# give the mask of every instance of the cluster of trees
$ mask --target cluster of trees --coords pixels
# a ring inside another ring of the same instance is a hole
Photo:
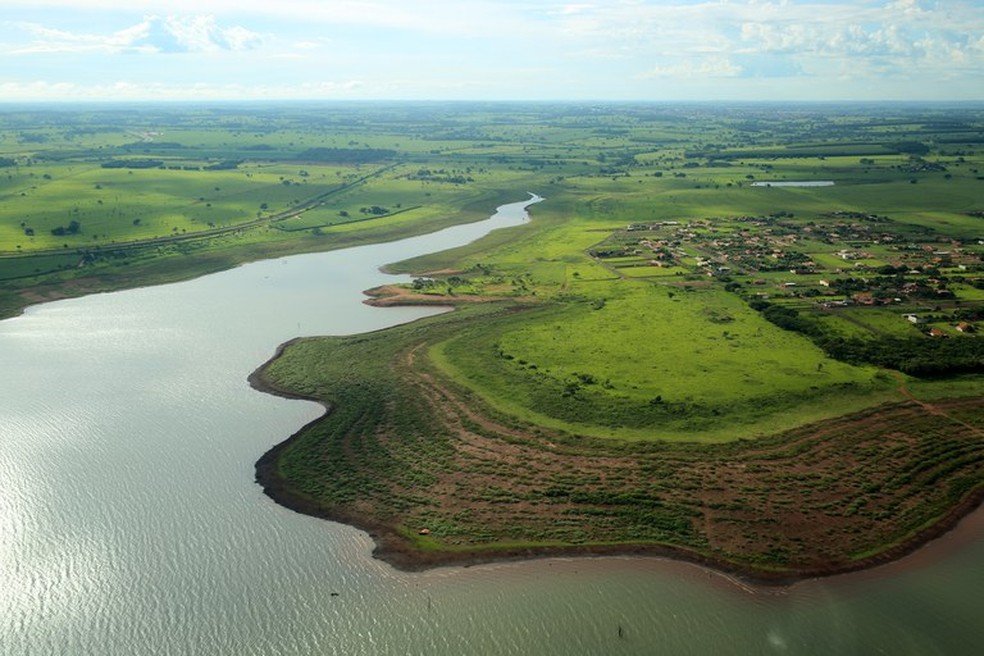
[[[910,281],[900,274],[893,276],[881,276],[871,279],[853,277],[833,279],[830,284],[830,289],[838,294],[847,296],[861,292],[871,292],[875,298],[892,298],[898,296],[904,296],[912,298],[933,299],[953,296],[946,287],[948,280],[945,276],[940,276],[934,287],[921,280]]]
[[[444,169],[433,171],[424,167],[414,173],[407,176],[409,180],[414,180],[438,182],[443,182],[455,184],[465,184],[469,182],[473,182],[474,178],[459,171],[453,171],[449,172]]]
[[[81,231],[81,226],[80,222],[76,220],[71,220],[67,227],[63,226],[59,226],[51,230],[51,233],[56,236],[75,235]]]
[[[101,163],[101,168],[114,169],[122,168],[135,169],[145,169],[162,167],[165,163],[161,160],[155,159],[114,159]]]
[[[631,253],[626,247],[611,247],[607,248],[589,249],[589,253],[592,257],[603,258],[622,257]]]
[[[854,363],[869,363],[898,370],[911,375],[924,377],[943,376],[965,373],[984,373],[984,339],[929,339],[922,337],[883,337],[874,340],[838,338],[821,340],[819,344],[831,357]]]
[[[241,160],[224,160],[204,167],[204,170],[210,171],[227,170],[232,170],[237,169],[241,162]]]
[[[794,309],[773,304],[760,300],[753,300],[749,306],[761,312],[763,317],[779,327],[806,335],[831,357],[853,364],[871,364],[898,370],[910,375],[925,377],[941,376],[965,373],[984,373],[984,340],[963,338],[957,339],[928,339],[924,337],[900,337],[882,336],[869,339],[849,338],[829,334],[818,322]]]
[[[749,305],[754,309],[760,311],[765,319],[783,329],[798,332],[815,339],[821,338],[825,336],[823,329],[817,322],[806,316],[800,314],[797,310],[783,306],[772,304],[762,300],[753,300]]]
[[[120,148],[124,150],[142,150],[144,153],[151,149],[156,150],[165,150],[183,149],[188,147],[183,144],[175,142],[150,142],[142,141],[140,142],[132,142],[121,146]]]
[[[326,162],[344,164],[373,163],[396,157],[397,151],[390,149],[362,148],[361,149],[347,148],[315,147],[305,150],[298,155],[300,160],[315,162]]]
[[[791,269],[797,269],[805,265],[811,259],[806,254],[796,251],[788,251],[777,257],[775,263],[762,263],[759,267],[759,271],[781,271]]]
[[[984,320],[984,308],[978,307],[976,308],[961,308],[955,309],[952,315],[953,319],[959,321],[968,321],[970,322]]]
[[[895,143],[890,147],[898,153],[919,156],[926,155],[930,150],[929,146],[924,143],[917,141],[903,141]]]

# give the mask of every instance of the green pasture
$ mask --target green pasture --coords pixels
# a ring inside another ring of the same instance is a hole
[[[844,308],[836,311],[836,315],[841,317],[857,326],[866,328],[873,335],[907,337],[918,335],[917,327],[902,316],[906,313],[901,308]]]
[[[690,270],[683,267],[661,267],[646,265],[647,266],[625,267],[619,267],[617,270],[619,274],[632,278],[658,278],[680,276],[690,273]]]
[[[452,339],[432,349],[432,357],[448,375],[477,391],[495,407],[533,421],[579,433],[640,439],[660,438],[717,440],[751,436],[855,408],[892,397],[891,382],[873,368],[851,366],[828,358],[807,340],[769,324],[732,294],[710,290],[687,292],[641,283],[607,283],[610,298],[603,303],[585,303],[517,317],[507,325],[499,322]],[[606,285],[602,284],[593,291],[596,297]]]
[[[247,222],[262,216],[284,211],[313,196],[327,192],[341,184],[333,175],[313,181],[284,170],[254,168],[226,171],[139,169],[105,169],[97,166],[61,165],[43,167],[50,179],[34,179],[5,193],[7,202],[0,203],[0,251],[69,248],[166,237]],[[82,228],[76,235],[56,236],[50,231],[78,220]],[[25,234],[26,228],[34,231],[33,237]]]

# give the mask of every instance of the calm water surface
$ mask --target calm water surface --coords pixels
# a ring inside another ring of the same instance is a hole
[[[345,334],[375,329],[434,313],[434,308],[372,308],[362,304],[361,290],[394,279],[376,270],[383,263],[466,243],[493,229],[525,221],[524,202],[504,206],[490,220],[398,242],[261,262],[182,283],[43,304],[0,327],[0,655],[266,654],[973,654],[984,644],[980,591],[984,589],[984,521],[965,526],[952,546],[885,572],[803,584],[777,593],[748,590],[706,570],[656,559],[557,559],[405,574],[370,558],[370,538],[352,528],[292,513],[269,501],[253,482],[253,463],[264,451],[319,414],[319,406],[251,391],[245,377],[271,355],[277,344],[299,334]]]
[[[810,180],[808,181],[757,181],[752,183],[751,186],[756,187],[819,187],[834,186],[835,182],[828,180]]]

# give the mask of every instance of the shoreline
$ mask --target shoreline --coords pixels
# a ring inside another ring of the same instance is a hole
[[[361,292],[369,298],[363,299],[364,304],[375,307],[392,307],[401,306],[405,307],[424,306],[452,307],[462,303],[489,303],[509,301],[514,303],[534,301],[531,297],[503,297],[472,295],[459,295],[453,296],[419,293],[393,283],[388,283]]]
[[[42,279],[32,286],[0,289],[0,321],[17,318],[23,315],[30,309],[44,304],[102,294],[181,283],[258,262],[314,253],[323,253],[355,247],[386,243],[432,234],[448,228],[482,222],[490,217],[474,207],[505,202],[512,192],[490,190],[487,197],[471,201],[453,216],[459,220],[444,219],[429,223],[418,229],[380,234],[372,232],[378,228],[368,222],[365,232],[337,233],[337,239],[330,242],[308,242],[300,240],[241,245],[229,250],[210,250],[191,256],[179,266],[172,267],[173,261],[166,258],[152,258],[124,267],[97,269],[77,277]],[[43,277],[50,274],[33,274],[21,280]],[[11,302],[5,300],[7,295]]]
[[[323,413],[265,452],[255,463],[255,479],[266,495],[279,505],[295,512],[349,525],[366,532],[376,543],[371,556],[401,571],[413,572],[442,567],[468,567],[485,564],[569,557],[632,556],[662,558],[693,564],[762,588],[779,588],[814,579],[839,576],[866,571],[896,562],[919,551],[953,530],[967,517],[979,509],[984,501],[984,487],[973,490],[943,516],[908,538],[876,554],[850,563],[799,570],[767,570],[668,545],[639,543],[566,545],[531,547],[472,549],[465,551],[424,551],[415,548],[391,526],[348,511],[327,507],[295,493],[286,487],[276,471],[277,458],[308,428],[332,412],[332,407],[315,398],[290,392],[278,387],[264,377],[263,371],[291,345],[306,338],[299,337],[280,344],[273,355],[248,376],[247,381],[254,390],[283,398],[316,402],[324,408]]]

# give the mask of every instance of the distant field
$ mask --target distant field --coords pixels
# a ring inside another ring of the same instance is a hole
[[[60,165],[40,167],[41,174],[51,178],[38,180],[33,172],[15,179],[3,192],[7,202],[0,204],[0,251],[70,248],[164,237],[234,225],[288,209],[302,200],[328,191],[343,184],[334,174],[340,170],[314,168],[313,176],[299,177],[297,167],[289,171],[254,167],[234,171],[134,170]],[[82,226],[77,234],[59,235],[51,234],[56,228],[68,226],[71,221],[78,221]]]

